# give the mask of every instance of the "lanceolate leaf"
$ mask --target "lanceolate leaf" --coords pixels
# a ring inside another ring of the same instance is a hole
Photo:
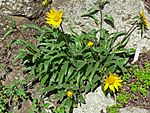
[[[127,34],[127,32],[122,32],[124,31],[120,32],[116,32],[112,34],[114,35],[112,35],[110,40],[112,40],[111,43],[113,44],[118,37],[119,39],[119,37]]]
[[[44,85],[46,82],[49,76],[48,75],[47,73],[45,76],[45,73],[43,78],[42,76],[41,83],[40,81],[41,85]]]
[[[19,52],[19,53],[15,58],[13,61],[14,62],[19,59],[23,59],[26,55],[26,51],[24,49],[20,49]]]
[[[64,63],[62,67],[58,76],[58,83],[60,86],[63,82],[65,76],[66,76],[69,62],[68,61],[64,62]]]
[[[49,67],[50,61],[49,60],[45,60],[44,63],[44,68],[45,72],[47,72]]]
[[[29,50],[33,52],[38,52],[38,51],[37,47],[29,42],[28,42],[24,40],[16,40],[12,43],[14,44],[18,44],[22,45],[28,49]]]
[[[84,95],[79,95],[79,97],[78,98],[80,103],[86,104],[85,100],[83,96]]]
[[[66,107],[65,111],[67,112],[65,113],[70,113],[73,102],[71,99],[67,99],[65,103],[66,103],[65,107]]]
[[[90,76],[89,77],[89,81],[91,85],[93,83],[92,80],[96,71],[98,70],[100,62],[96,62],[96,64],[94,66]]]
[[[48,86],[44,88],[41,92],[42,94],[48,92],[55,90],[56,87],[54,86]]]
[[[88,93],[91,89],[91,83],[90,85],[89,81],[85,87],[85,93]]]
[[[67,75],[65,78],[65,82],[69,81],[70,78],[74,71],[73,67],[69,67]]]
[[[4,34],[4,39],[6,37],[15,31],[15,29],[9,28],[8,28],[6,32]]]
[[[79,60],[77,61],[78,63],[77,62],[78,68],[79,71],[82,67],[86,66],[84,65],[88,63],[87,62],[82,60]]]
[[[60,58],[60,56],[62,60],[62,56],[63,57],[67,55],[64,53],[60,53],[56,55],[50,59],[50,63],[51,62],[56,58]]]
[[[88,12],[80,16],[83,17],[87,17],[95,14],[100,10],[92,8],[88,10]]]
[[[78,85],[82,76],[82,74],[80,73],[78,73],[77,78],[77,83]]]
[[[105,14],[104,17],[104,21],[109,25],[114,28],[114,20],[112,16],[107,14]]]
[[[99,20],[96,18],[97,17],[93,15],[95,14],[100,10],[96,9],[91,8],[91,9],[87,11],[89,12],[82,15],[80,16],[83,17],[89,17],[93,19],[97,25],[99,24]]]
[[[35,29],[41,32],[45,31],[44,30],[38,26],[34,24],[25,24],[21,26],[23,29]]]

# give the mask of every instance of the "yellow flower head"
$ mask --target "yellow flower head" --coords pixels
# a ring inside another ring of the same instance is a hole
[[[141,10],[139,14],[139,15],[144,26],[145,27],[148,29],[149,27],[149,22],[148,22],[144,13],[144,10]]]
[[[91,47],[95,44],[94,43],[93,41],[88,41],[87,46]]]
[[[42,0],[42,5],[44,5],[44,6],[48,4],[48,0]]]
[[[48,24],[53,26],[54,28],[58,28],[62,21],[63,12],[60,10],[56,11],[56,9],[52,8],[49,13],[48,11],[46,14],[47,17],[44,19],[46,19],[46,23],[48,23]]]
[[[118,77],[118,75],[114,73],[115,74],[110,73],[108,77],[106,77],[105,81],[104,90],[105,92],[108,88],[109,86],[109,89],[113,91],[114,93],[116,88],[117,92],[118,90],[118,86],[122,87],[120,86],[123,86],[121,84],[122,80]]]
[[[68,97],[72,97],[73,96],[73,92],[69,90],[68,92],[67,90],[67,95]]]

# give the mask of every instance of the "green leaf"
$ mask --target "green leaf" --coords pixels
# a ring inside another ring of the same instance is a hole
[[[66,110],[65,108],[66,113],[70,113],[73,102],[71,99],[67,99],[65,103],[66,104],[65,106]]]
[[[59,48],[65,45],[65,43],[66,42],[62,41],[57,45],[57,48]]]
[[[74,90],[78,90],[78,86],[75,84],[70,84],[72,83],[68,84],[69,88]]]
[[[88,12],[80,16],[83,17],[87,17],[95,14],[98,13],[99,10],[94,8],[95,7],[91,8],[87,11]]]
[[[61,90],[63,85],[59,88],[59,86],[55,86],[57,87],[57,90],[59,90],[57,94],[54,95],[53,99],[58,101],[62,101],[64,98],[65,95],[66,97],[66,92],[63,90]]]
[[[118,59],[118,62],[124,65],[128,62],[129,58],[122,58]]]
[[[14,62],[18,59],[23,59],[26,55],[26,51],[24,49],[20,49],[19,52],[19,53],[15,58],[13,61]]]
[[[85,100],[83,96],[84,95],[79,95],[78,97],[78,101],[81,103],[86,104]]]
[[[99,84],[98,83],[94,83],[93,85],[92,83],[91,90],[92,91],[93,91],[97,88]]]
[[[19,44],[24,46],[25,47],[31,52],[35,54],[37,51],[37,54],[39,50],[38,50],[36,46],[35,46],[31,43],[28,42],[24,40],[15,40],[14,39],[13,44]]]
[[[139,90],[141,94],[142,92],[142,95],[146,96],[148,92],[149,91],[145,88],[140,87]]]
[[[85,76],[87,76],[91,73],[92,69],[92,66],[90,65],[89,64],[86,70]]]
[[[83,17],[89,17],[93,19],[97,26],[99,24],[99,20],[96,18],[97,17],[93,15],[96,14],[99,10],[94,8],[90,8],[87,12],[87,13],[84,14],[80,16]]]
[[[67,75],[65,78],[65,82],[69,81],[70,78],[74,71],[73,67],[69,67]]]
[[[36,53],[38,54],[34,54],[34,57],[33,55],[32,59],[33,64],[35,61],[39,56],[38,55],[40,54]]]
[[[47,72],[49,67],[50,61],[49,60],[45,60],[44,63],[44,68],[45,72]]]
[[[35,29],[41,32],[44,32],[44,30],[38,26],[34,24],[25,24],[21,26],[23,29]]]
[[[44,55],[43,59],[51,60],[49,59],[53,58],[53,54],[57,53],[57,51],[49,51],[48,53]]]
[[[36,67],[36,72],[39,72],[44,71],[45,73],[45,70],[43,70],[44,64],[45,63],[41,63],[37,66],[39,67]]]
[[[129,36],[127,37],[126,37],[122,40],[120,45],[121,47],[125,47],[128,42],[130,38],[130,36]]]
[[[43,32],[39,35],[41,36],[38,36],[38,40],[41,41],[44,39],[47,39],[45,38],[50,37],[49,34],[52,34],[53,30],[52,32],[52,29],[48,29],[50,30],[41,31]]]
[[[78,38],[78,34],[72,29],[70,25],[69,26],[71,35],[76,38]]]
[[[128,71],[127,70],[123,65],[125,65],[119,62],[117,62],[118,67],[119,66],[123,73]]]
[[[15,31],[15,29],[9,28],[7,29],[6,30],[4,34],[4,39],[6,37]]]
[[[38,46],[42,46],[51,47],[54,45],[51,43],[39,43]]]
[[[106,73],[112,72],[110,73],[112,73],[116,70],[117,66],[118,65],[111,65],[113,66],[109,66],[107,69]]]
[[[55,90],[57,88],[54,86],[46,86],[48,87],[43,87],[45,88],[41,90],[41,92],[42,94],[48,92]]]
[[[77,60],[78,70],[79,70],[84,67],[87,63],[86,61],[81,60]]]
[[[58,82],[57,77],[58,79],[58,74],[60,73],[56,72],[53,72],[55,73],[52,73],[49,84],[50,85],[54,82]]]
[[[89,92],[91,89],[91,83],[90,85],[89,81],[85,87],[85,94]]]
[[[102,10],[107,3],[109,3],[109,0],[98,0],[99,8]]]
[[[97,16],[92,15],[88,16],[93,19],[96,25],[99,25],[99,20],[95,17]]]
[[[140,21],[140,17],[139,16],[135,16],[134,18],[133,16],[133,19],[138,20]]]
[[[43,76],[40,82],[42,86],[43,85],[46,83],[46,82],[49,76],[47,73],[45,76],[44,74],[44,78]]]
[[[84,75],[80,73],[78,73],[77,78],[77,83],[78,85],[80,81],[82,76]]]
[[[98,70],[100,62],[98,61],[97,61],[93,68],[91,69],[93,69],[90,76],[89,75],[89,80],[90,84],[94,84],[92,82],[95,72]]]
[[[112,40],[111,43],[114,43],[118,37],[122,36],[127,34],[127,32],[122,31],[120,32],[116,32],[112,34],[111,39]]]
[[[107,14],[105,14],[104,17],[104,21],[109,25],[114,28],[114,20],[112,16]]]
[[[59,59],[59,60],[63,58],[63,57],[67,55],[64,53],[60,53],[56,55],[51,58],[50,61],[51,62],[56,58],[62,57]]]
[[[63,66],[61,68],[60,72],[58,76],[58,85],[61,85],[63,82],[65,76],[66,76],[69,62],[67,61],[65,62],[64,62]]]
[[[108,31],[105,29],[101,29],[99,30],[100,34],[100,40],[99,40],[101,44],[104,44],[100,41],[104,40],[107,40],[109,36]],[[105,44],[105,46],[106,46],[106,45]]]

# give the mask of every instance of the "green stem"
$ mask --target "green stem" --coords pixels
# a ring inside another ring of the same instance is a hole
[[[125,35],[125,36],[121,42],[122,42],[132,34],[135,29],[136,29],[138,25],[134,26],[136,27],[132,27],[131,31],[130,29],[128,33],[127,31],[127,35]]]
[[[101,7],[99,10],[100,10],[100,29],[102,29],[103,21],[103,15]]]
[[[136,25],[137,23],[137,21],[133,25],[133,26],[128,30],[127,35],[125,35],[121,42],[118,42],[111,50],[117,47],[118,48],[133,32],[138,27],[138,25]],[[136,26],[135,25],[136,25]]]
[[[135,24],[137,24],[137,22],[136,20],[132,27],[128,30],[127,35],[125,35],[124,39],[128,37],[136,28],[138,25]],[[136,26],[135,26],[135,25],[136,25]]]
[[[20,33],[23,38],[24,39],[25,39],[24,35],[21,31],[21,30],[16,27],[14,28]]]
[[[69,45],[68,40],[66,38],[64,34],[64,30],[63,29],[62,24],[60,26],[62,34],[63,32],[63,37],[67,45],[68,47]]]

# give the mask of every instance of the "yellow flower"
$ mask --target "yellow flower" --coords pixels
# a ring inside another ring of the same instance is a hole
[[[91,47],[95,44],[94,43],[93,41],[88,41],[87,46]]]
[[[110,73],[109,76],[110,77],[106,77],[105,82],[104,90],[105,92],[108,88],[109,86],[109,89],[113,91],[114,93],[116,88],[117,92],[118,90],[118,86],[122,87],[120,86],[123,86],[121,84],[122,80],[118,77],[118,75],[114,73],[115,74]]]
[[[144,13],[144,10],[141,10],[139,14],[139,15],[144,26],[145,27],[148,29],[149,27],[149,22],[148,22]]]
[[[42,6],[43,4],[44,6],[48,4],[48,0],[43,0],[42,2]]]
[[[49,13],[48,11],[46,14],[47,17],[44,19],[46,19],[46,23],[48,23],[48,24],[53,26],[54,28],[58,28],[62,21],[63,12],[60,10],[56,11],[56,9],[52,8]]]
[[[73,96],[73,92],[69,90],[68,92],[67,90],[67,95],[68,97],[72,97]]]

